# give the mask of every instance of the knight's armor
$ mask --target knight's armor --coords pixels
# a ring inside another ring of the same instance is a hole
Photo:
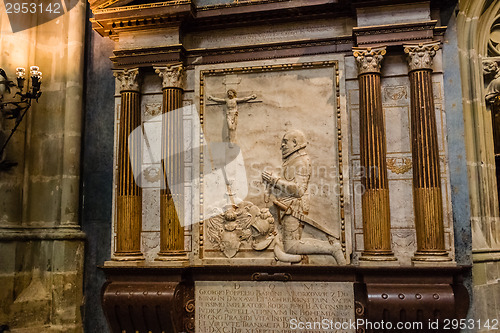
[[[311,165],[310,158],[304,150],[301,150],[291,155],[283,162],[283,167],[282,176],[284,177],[277,180],[275,187],[279,189],[280,193],[277,200],[280,205],[286,207],[285,215],[292,215],[300,219],[300,216],[304,214],[307,215],[309,211],[309,197],[308,186],[311,175]]]

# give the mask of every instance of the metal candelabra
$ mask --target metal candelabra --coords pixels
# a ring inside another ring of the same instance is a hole
[[[17,84],[9,80],[4,70],[0,67],[0,125],[2,122],[2,118],[9,119],[13,119],[15,123],[8,137],[2,142],[0,139],[0,171],[8,170],[18,163],[11,161],[5,159],[5,150],[10,140],[18,128],[31,106],[34,99],[37,102],[42,93],[41,90],[41,84],[42,74],[37,66],[30,66],[30,79],[26,88],[26,92],[23,92],[26,81],[25,74],[25,69],[20,67],[16,68]],[[6,101],[3,100],[6,93],[10,95],[12,86],[19,90],[12,96],[8,96],[12,99]]]

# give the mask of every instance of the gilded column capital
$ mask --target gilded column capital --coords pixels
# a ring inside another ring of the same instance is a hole
[[[407,44],[403,45],[404,51],[407,55],[407,59],[409,68],[409,71],[425,69],[432,69],[433,58],[436,54],[436,52],[440,47],[440,41],[436,41],[432,42],[415,44]]]
[[[158,67],[154,67],[155,71],[160,77],[162,80],[162,84],[163,88],[183,88],[183,81],[185,70],[182,64],[177,65]]]
[[[353,54],[356,60],[357,65],[358,69],[358,74],[373,73],[380,73],[381,64],[383,57],[386,53],[386,46],[374,48],[370,47],[353,47]]]
[[[120,91],[139,91],[139,68],[131,68],[133,69],[115,70],[113,75],[120,81]]]

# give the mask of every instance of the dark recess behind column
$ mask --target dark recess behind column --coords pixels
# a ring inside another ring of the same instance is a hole
[[[102,271],[96,268],[110,258],[112,198],[113,164],[114,98],[114,80],[111,70],[112,64],[108,57],[112,54],[114,43],[109,39],[103,38],[93,31],[88,18],[86,24],[85,74],[84,103],[85,110],[83,144],[82,151],[82,171],[81,220],[82,228],[87,236],[85,259],[84,286],[84,302],[82,310],[85,333],[105,333],[109,331],[101,306],[101,288],[105,281],[105,277]],[[87,18],[91,16],[91,11],[87,9]]]

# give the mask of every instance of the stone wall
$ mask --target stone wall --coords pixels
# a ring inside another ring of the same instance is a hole
[[[84,279],[85,301],[83,312],[84,328],[86,332],[93,332],[106,333],[108,329],[101,306],[95,306],[100,303],[100,290],[105,280],[104,276],[97,266],[110,259],[111,217],[111,212],[113,165],[113,134],[114,112],[113,96],[114,92],[114,78],[110,75],[112,63],[109,59],[114,43],[109,40],[101,38],[97,33],[91,30],[91,23],[87,22],[86,56],[85,121],[84,125],[86,130],[83,138],[82,169],[82,199],[81,226],[87,237],[85,260],[85,272]]]
[[[21,30],[17,26],[12,33],[11,24],[21,19],[12,14],[9,18],[3,10],[1,16],[1,63],[10,79],[15,79],[15,68],[37,65],[43,74],[42,97],[30,110],[6,152],[6,159],[19,163],[12,170],[0,172],[0,281],[1,287],[0,308],[0,324],[7,325],[12,332],[82,332],[80,308],[83,299],[82,290],[84,247],[84,236],[78,224],[79,214],[80,165],[83,94],[83,65],[85,1],[66,1],[66,7],[60,8],[61,15],[48,21],[41,15],[32,15],[32,28]],[[12,120],[2,119],[3,134],[9,133],[14,124]]]

